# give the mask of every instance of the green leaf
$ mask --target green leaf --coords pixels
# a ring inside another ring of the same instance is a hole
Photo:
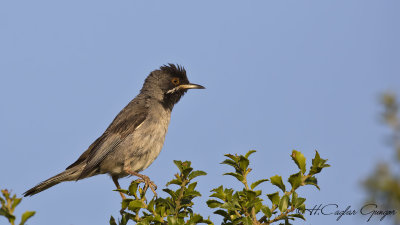
[[[260,184],[264,182],[268,181],[268,179],[263,179],[259,180],[251,184],[251,189],[253,189],[259,185]]]
[[[312,159],[312,165],[310,169],[309,175],[313,175],[321,172],[322,169],[326,167],[330,167],[330,165],[328,164],[326,164],[327,159],[322,159],[319,154],[318,151],[316,151],[314,159]]]
[[[7,212],[2,208],[0,208],[0,215],[3,216],[7,217],[8,213],[9,212]]]
[[[190,225],[194,225],[201,222],[203,219],[203,217],[198,214],[193,214],[187,224]]]
[[[190,191],[196,190],[195,189],[196,185],[197,187],[197,182],[192,182],[194,183],[189,184],[187,189]]]
[[[159,211],[159,216],[160,214],[163,218],[165,215],[165,206],[159,206],[161,207],[156,207],[156,210]]]
[[[296,190],[300,185],[301,187],[302,180],[302,176],[301,172],[297,172],[299,173],[293,174],[289,177],[288,181],[291,185],[292,186],[292,190]]]
[[[201,196],[200,192],[193,190],[187,190],[184,195],[184,197],[189,197],[187,196],[194,197]]]
[[[209,208],[215,208],[220,207],[223,203],[220,202],[216,200],[210,199],[212,200],[209,200],[206,202]]]
[[[309,174],[312,175],[320,172],[322,168],[319,167],[320,163],[321,163],[321,159],[319,154],[318,151],[316,151],[315,156],[312,160],[312,167],[311,165]]]
[[[130,202],[128,206],[129,209],[133,211],[132,209],[139,208],[145,207],[144,206],[144,205],[142,201],[140,200],[134,200],[130,201]]]
[[[304,182],[306,185],[314,185],[319,191],[320,189],[317,183],[317,180],[314,176],[312,177],[307,178]]]
[[[220,215],[226,218],[230,217],[229,216],[228,212],[225,211],[220,209],[221,210],[218,210],[214,211],[214,214]]]
[[[185,161],[181,163],[183,164],[182,165],[183,169],[191,168],[191,162],[189,161]]]
[[[251,150],[247,152],[244,157],[247,158],[252,154],[256,152],[256,150]]]
[[[279,193],[277,192],[271,194],[267,194],[268,198],[269,198],[273,205],[278,205],[280,200]]]
[[[176,166],[177,166],[181,173],[183,170],[182,163],[183,162],[179,160],[175,160],[173,161]]]
[[[162,217],[158,216],[160,215],[155,215],[154,220],[158,222],[163,223],[163,221]]]
[[[168,186],[172,184],[174,184],[180,186],[182,183],[183,182],[176,179],[174,179],[170,181],[165,185]]]
[[[21,202],[22,198],[15,198],[13,202],[12,201],[11,210],[14,211],[15,207]]]
[[[226,154],[223,156],[225,156],[231,159],[235,162],[238,163],[238,159],[239,160],[237,156],[230,154]]]
[[[311,164],[315,165],[318,165],[321,159],[319,154],[318,151],[315,151],[315,155],[314,160],[315,158],[315,164],[314,162]]]
[[[284,192],[286,191],[285,186],[283,183],[281,176],[277,175],[276,175],[272,177],[271,176],[270,180],[272,184],[278,187]]]
[[[188,167],[190,168],[186,168],[182,171],[183,177],[185,177],[186,178],[193,169],[193,168]]]
[[[128,195],[129,194],[128,190],[120,189],[116,189],[112,191],[115,191],[120,192]]]
[[[255,202],[254,207],[256,214],[260,211],[262,206],[263,206],[262,202],[263,200],[259,198],[258,198],[254,200],[256,201]]]
[[[293,150],[291,156],[294,161],[303,174],[306,172],[306,159],[302,153],[298,151],[294,150]]]
[[[1,205],[4,205],[5,204],[5,200],[0,196],[0,201]]]
[[[249,161],[248,159],[242,156],[240,156],[239,159],[239,166],[242,171],[246,171],[250,162]]]
[[[225,192],[224,194],[223,186],[222,185],[220,186],[219,187],[212,190],[214,193],[210,195],[210,197],[214,197],[218,198],[222,200],[225,200],[226,196]]]
[[[234,202],[226,202],[224,203],[219,207],[230,210],[231,211],[233,211],[237,209],[236,205],[237,206]]]
[[[292,214],[288,216],[299,218],[305,221],[306,221],[305,217],[301,214]]]
[[[10,214],[7,209],[5,210],[2,208],[0,208],[0,215],[5,216],[11,224],[12,223],[16,220],[14,219],[16,219],[14,215]]]
[[[35,211],[26,211],[26,212],[22,214],[20,225],[24,225],[26,221],[30,218],[35,215]]]
[[[295,208],[298,208],[302,205],[304,205],[304,202],[307,200],[304,198],[298,197],[297,201],[295,205]]]
[[[305,204],[302,204],[298,206],[297,209],[299,209],[299,210],[303,215],[305,212]]]
[[[249,190],[245,190],[244,188],[243,192],[247,198],[249,200],[247,201],[252,201],[256,199],[257,195],[255,191]]]
[[[5,199],[9,199],[10,198],[10,194],[6,188],[5,190],[1,190],[2,193],[5,198]]]
[[[130,214],[123,214],[121,219],[119,223],[119,225],[126,225],[128,221],[130,216],[128,215]]]
[[[279,205],[279,209],[281,212],[285,212],[287,210],[289,201],[289,197],[287,195],[283,195],[280,201]]]
[[[294,190],[292,194],[291,204],[294,206],[296,206],[298,198],[298,195]]]
[[[129,190],[129,194],[132,195],[136,196],[137,191],[138,187],[139,184],[136,182],[132,182],[129,187],[128,190]]]
[[[177,198],[177,196],[175,192],[170,189],[167,188],[162,190],[167,193],[171,196],[173,200],[176,200]]]
[[[203,171],[197,170],[199,171],[193,171],[193,172],[189,174],[188,179],[191,180],[195,178],[195,177],[207,175],[207,173]]]
[[[133,201],[133,199],[123,199],[121,204],[121,208],[124,209],[126,209],[131,201]]]
[[[225,173],[222,175],[229,175],[234,177],[241,182],[244,180],[243,176],[237,173],[229,172],[230,173]]]
[[[147,205],[147,209],[148,211],[153,213],[154,215],[154,208],[155,202],[153,198]]]
[[[272,215],[272,213],[269,207],[268,206],[264,206],[264,204],[261,208],[261,210],[267,218],[270,218]]]
[[[234,161],[230,159],[226,159],[222,162],[220,163],[223,164],[229,165],[235,168],[237,167],[237,163]]]
[[[111,224],[109,225],[117,225],[117,224],[113,216],[111,216],[110,219],[109,223]]]

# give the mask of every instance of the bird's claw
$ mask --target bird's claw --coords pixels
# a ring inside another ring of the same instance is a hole
[[[156,198],[157,196],[157,194],[155,190],[157,189],[157,186],[153,183],[155,182],[151,181],[149,177],[143,175],[143,177],[139,179],[138,179],[135,181],[139,183],[143,183],[145,184],[144,189],[145,193],[149,187],[150,187],[152,191]]]

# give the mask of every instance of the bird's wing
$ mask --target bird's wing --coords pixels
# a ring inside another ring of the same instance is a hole
[[[78,160],[67,168],[69,168],[81,162],[86,161],[86,165],[77,180],[84,178],[97,168],[100,163],[112,152],[116,149],[121,142],[138,127],[143,123],[147,116],[147,111],[145,107],[146,106],[136,105],[134,100],[119,113],[101,137],[100,137],[90,146],[88,150],[84,152]]]
[[[97,148],[104,138],[105,136],[103,133],[103,135],[96,139],[82,155],[73,163],[66,168],[66,170],[71,168],[77,165],[78,165],[83,162],[88,158],[88,156],[92,150]]]
[[[96,170],[99,164],[103,161],[105,157],[115,150],[117,147],[123,140],[120,135],[116,134],[111,134],[113,135],[107,135],[107,138],[103,139],[103,141],[99,147],[95,149],[94,148],[90,154],[89,154],[87,163],[77,180],[87,177],[92,171]]]

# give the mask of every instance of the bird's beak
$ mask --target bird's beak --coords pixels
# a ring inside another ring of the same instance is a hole
[[[180,90],[181,89],[205,89],[205,87],[201,85],[195,84],[183,84],[178,86]]]
[[[175,92],[179,90],[196,89],[205,89],[205,87],[201,85],[195,84],[184,84],[180,85],[168,91],[167,94],[170,94]]]

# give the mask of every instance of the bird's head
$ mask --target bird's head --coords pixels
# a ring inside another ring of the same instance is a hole
[[[200,85],[190,83],[188,79],[186,74],[186,70],[181,66],[172,64],[161,66],[159,70],[154,70],[146,79],[143,86],[141,92],[145,93],[150,96],[159,99],[166,107],[170,107],[172,109],[173,105],[177,103],[180,99],[187,91],[189,89],[204,89],[204,87]]]

